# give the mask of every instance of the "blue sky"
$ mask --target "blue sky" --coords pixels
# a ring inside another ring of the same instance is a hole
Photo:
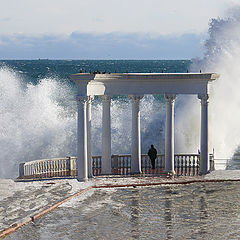
[[[0,0],[1,5],[0,12],[0,59],[35,59],[39,58],[60,59],[187,59],[195,57],[201,57],[203,53],[203,44],[207,36],[208,24],[211,18],[215,18],[224,15],[225,10],[237,4],[239,0],[132,0],[29,0]]]

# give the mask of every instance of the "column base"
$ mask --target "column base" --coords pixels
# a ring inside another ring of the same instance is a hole
[[[88,178],[77,178],[77,181],[80,182],[84,182],[88,181]]]
[[[111,169],[110,171],[108,170],[103,170],[102,168],[101,173],[101,175],[111,175],[112,173]]]
[[[166,175],[166,177],[174,177],[176,173],[174,170],[164,170],[164,172]]]
[[[102,173],[102,171],[100,175],[103,176],[109,176],[113,174],[111,173]]]
[[[201,172],[200,170],[199,174],[200,176],[205,175],[210,173],[212,171],[207,170],[209,171],[207,171],[202,172],[204,171]]]
[[[141,174],[142,174],[142,171],[134,171],[129,173],[132,175]]]

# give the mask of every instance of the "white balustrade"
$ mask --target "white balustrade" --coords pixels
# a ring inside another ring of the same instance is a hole
[[[18,177],[20,178],[41,178],[64,177],[76,177],[78,172],[77,163],[77,157],[67,157],[65,158],[58,158],[37,160],[25,163],[20,165],[23,174]],[[174,161],[175,171],[177,175],[197,175],[199,172],[200,166],[200,154],[174,154]],[[130,174],[131,168],[131,154],[125,154],[121,155],[112,155],[112,174],[119,174],[123,175]],[[142,154],[141,159],[142,173],[144,174],[161,173],[165,167],[165,155],[163,154],[157,155],[156,164],[156,171],[152,171],[151,162],[147,154]],[[101,168],[102,156],[92,156],[92,174],[96,176],[101,174]],[[213,164],[214,164],[214,159],[212,159]]]

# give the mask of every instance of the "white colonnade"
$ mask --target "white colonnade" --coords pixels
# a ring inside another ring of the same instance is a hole
[[[71,75],[71,79],[75,81],[78,85],[78,94],[77,98],[78,106],[78,131],[77,135],[78,139],[77,149],[78,167],[78,180],[84,181],[92,176],[92,168],[91,164],[92,160],[91,151],[91,100],[94,95],[100,96],[103,105],[102,126],[102,174],[111,174],[111,162],[111,95],[128,95],[132,106],[132,129],[131,134],[132,138],[131,149],[131,173],[141,173],[141,146],[140,123],[140,101],[145,94],[164,94],[165,98],[166,110],[165,135],[165,173],[174,174],[174,103],[177,94],[196,94],[201,101],[201,129],[200,150],[201,154],[200,169],[200,174],[205,174],[209,171],[208,156],[208,83],[218,78],[219,75],[212,73],[205,73],[196,74],[192,73],[182,74],[157,74],[153,73],[145,74],[92,74],[80,73]]]
[[[209,98],[208,94],[204,94],[202,95],[198,95],[198,97],[201,101],[201,130],[200,139],[201,137],[200,143],[201,161],[200,170],[200,174],[205,174],[207,173],[209,168],[208,153],[208,106]]]
[[[165,131],[165,171],[169,173],[173,174],[175,173],[174,170],[174,104],[176,96],[174,95],[165,95],[166,108],[166,112]]]
[[[111,117],[110,110],[111,102],[111,98],[112,97],[104,95],[106,96],[101,96],[102,101],[103,105],[102,118],[102,158],[101,165],[102,163],[101,170],[102,174],[111,174]]]
[[[89,155],[88,148],[88,131],[89,133],[88,126],[88,112],[89,110],[88,105],[89,97],[83,96],[77,96],[78,112],[77,137],[78,141],[77,146],[77,154],[78,162],[77,160],[78,175],[78,179],[81,180],[86,181],[88,178],[88,169],[89,171],[88,164]]]
[[[141,144],[140,125],[140,100],[141,100],[143,96],[130,95],[129,97],[132,103],[132,121],[131,140],[132,140],[131,145],[131,172],[132,174],[141,173]]]

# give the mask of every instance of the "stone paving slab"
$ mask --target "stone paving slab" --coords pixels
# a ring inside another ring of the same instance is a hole
[[[240,181],[240,171],[236,170],[218,170],[204,176],[196,176],[192,177],[188,176],[184,176],[173,178],[165,178],[157,176],[150,176],[144,177],[139,175],[122,177],[124,176],[103,176],[94,178],[87,182],[79,182],[75,179],[48,180],[44,181],[22,182],[15,182],[10,179],[0,179],[0,232],[15,224],[23,222],[30,217],[35,215],[74,194],[89,187],[95,188],[108,187],[125,187],[137,185],[140,186],[180,183],[190,183],[199,181],[220,180],[227,180],[231,179]]]

